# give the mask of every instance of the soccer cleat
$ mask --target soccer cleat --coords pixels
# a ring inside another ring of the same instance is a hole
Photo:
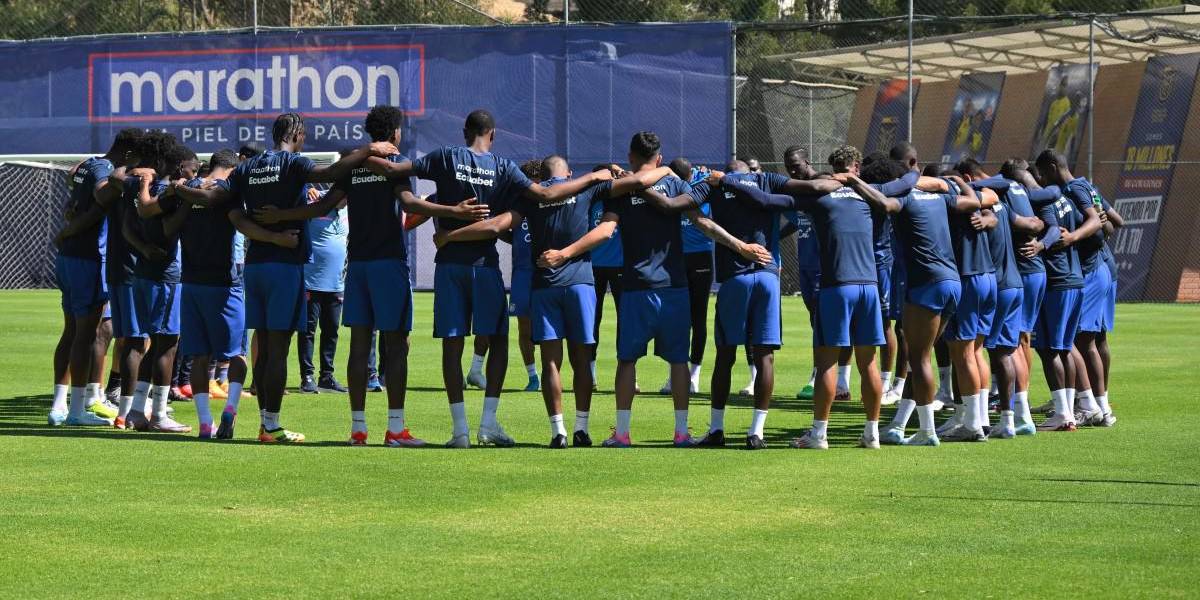
[[[934,400],[939,401],[944,405],[949,405],[953,403],[953,398],[952,393],[949,387],[940,387],[935,394]]]
[[[260,441],[267,443],[277,443],[284,444],[301,443],[305,441],[305,436],[301,433],[289,431],[281,427],[270,431],[264,430],[262,435],[260,435]]]
[[[924,431],[918,430],[914,435],[904,439],[902,445],[907,446],[921,446],[936,447],[940,445],[940,441],[936,433],[929,433]]]
[[[1055,407],[1053,400],[1049,400],[1043,404],[1036,407],[1031,408],[1031,413],[1038,414],[1047,414],[1053,412]]]
[[[559,434],[555,434],[549,444],[549,449],[564,449],[568,448],[566,436]]]
[[[317,386],[320,391],[335,393],[347,393],[349,390],[332,376],[322,377],[318,382]]]
[[[462,434],[456,434],[448,441],[444,445],[445,448],[454,449],[470,449],[469,433],[464,433]]]
[[[671,383],[669,377],[667,381],[660,389],[658,394],[667,395],[671,395]]]
[[[118,407],[108,403],[106,399],[98,399],[87,407],[87,411],[94,414],[99,417],[106,419],[111,420],[117,417],[119,412]]]
[[[589,434],[585,431],[578,430],[573,433],[572,445],[575,447],[593,447],[593,442]]]
[[[749,397],[753,395],[754,391],[754,382],[750,382],[738,392],[739,396],[744,397]]]
[[[723,430],[709,430],[703,437],[696,441],[694,445],[697,447],[713,448],[724,447],[726,442]]]
[[[123,430],[127,429],[126,422],[126,418],[118,416],[114,420],[113,425],[114,429]]]
[[[139,411],[131,411],[126,415],[125,429],[131,429],[140,432],[145,432],[150,430],[150,420],[145,414]]]
[[[113,387],[111,387],[105,390],[105,396],[108,401],[113,404],[119,404],[121,396],[120,391],[120,385]]]
[[[191,427],[176,421],[169,415],[156,415],[150,422],[150,431],[160,433],[173,433],[186,434],[192,431]]]
[[[190,399],[194,396],[191,384],[183,384],[185,385],[178,386],[178,392],[181,397]]]
[[[847,389],[837,389],[834,396],[834,401],[851,401],[851,392]]]
[[[888,406],[895,405],[902,398],[899,392],[893,389],[884,393],[881,402],[881,406]]]
[[[814,392],[814,387],[812,384],[808,384],[796,394],[797,399],[810,400],[813,398]]]
[[[942,436],[959,425],[961,420],[961,411],[956,411],[953,415],[939,426],[936,429],[937,435]]]
[[[168,402],[186,401],[191,398],[184,396],[180,388],[176,386],[172,386],[169,390],[168,397]]]
[[[523,391],[530,392],[536,392],[540,391],[540,379],[536,376],[531,376],[528,380],[527,384]]]
[[[507,434],[499,423],[495,423],[494,425],[485,427],[481,425],[477,431],[476,439],[479,444],[484,446],[489,445],[493,445],[497,447],[511,447],[515,446],[515,441]]]
[[[304,376],[298,390],[302,393],[306,393],[315,394],[319,393],[316,383],[311,376]]]
[[[932,407],[932,412],[938,412],[942,410],[947,406],[942,401],[935,398],[932,402],[930,406]]]
[[[754,435],[748,435],[746,438],[745,449],[750,450],[762,450],[767,448],[766,444],[760,436]]]
[[[1036,426],[1032,423],[1023,423],[1016,425],[1014,431],[1014,435],[1018,436],[1035,435],[1036,433]]]
[[[960,424],[943,433],[937,434],[942,441],[951,442],[983,442],[988,439],[984,432],[978,428]]]
[[[880,449],[880,439],[876,437],[872,436],[869,437],[864,433],[858,441],[858,447],[866,449]]]
[[[823,450],[828,449],[828,441],[826,437],[817,437],[813,435],[811,430],[808,430],[800,437],[793,439],[790,444],[790,448],[803,449],[818,449]]]
[[[216,434],[216,439],[232,439],[234,434],[234,429],[236,417],[236,412],[224,411],[221,415],[220,422]]]
[[[352,431],[349,440],[349,445],[354,446],[366,446],[368,438],[368,431]]]
[[[407,428],[397,433],[388,430],[385,435],[384,444],[389,447],[421,447],[425,445],[424,440],[413,437]]]
[[[614,430],[611,436],[602,443],[602,446],[606,448],[628,448],[632,446],[629,434],[619,434]]]
[[[64,424],[68,417],[68,411],[59,411],[51,410],[48,415],[47,419],[48,425],[56,427]]]
[[[903,445],[904,441],[904,432],[902,429],[889,427],[881,433],[879,443],[886,445]]]
[[[198,439],[213,439],[215,436],[215,431],[216,427],[210,423],[200,423],[198,431]]]
[[[210,380],[208,388],[210,396],[210,399],[219,400],[224,400],[228,399],[228,395],[227,388],[214,380]]]
[[[1110,412],[1103,415],[1101,422],[1097,425],[1100,427],[1111,427],[1115,425],[1117,421],[1117,419],[1114,414]]]
[[[378,376],[373,376],[368,379],[367,385],[367,390],[370,392],[382,392],[384,389]]]
[[[1016,435],[1016,431],[1015,427],[1011,427],[1000,424],[992,427],[988,435],[988,439],[1013,439]]]
[[[1064,415],[1055,414],[1044,421],[1041,425],[1036,428],[1040,431],[1076,431],[1076,423],[1070,420]]]
[[[691,448],[696,446],[696,440],[687,432],[675,432],[673,440],[673,446],[677,448]]]
[[[478,389],[482,389],[486,388],[486,377],[482,372],[473,370],[468,373],[466,380],[466,384],[477,388]]]
[[[257,438],[259,442],[269,443],[273,442],[273,438],[267,433],[264,426],[260,425]]]
[[[112,426],[113,420],[85,411],[77,416],[70,416],[69,414],[63,424],[67,426]]]
[[[1074,414],[1074,419],[1078,426],[1084,426],[1088,427],[1095,426],[1103,426],[1105,415],[1101,410],[1095,410],[1090,412],[1082,410],[1076,410]]]

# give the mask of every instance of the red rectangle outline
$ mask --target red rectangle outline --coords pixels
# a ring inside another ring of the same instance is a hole
[[[94,62],[97,57],[110,58],[165,56],[187,56],[299,51],[309,52],[344,51],[353,49],[376,50],[416,49],[419,56],[419,106],[417,110],[404,110],[407,116],[423,116],[425,108],[425,44],[379,44],[351,45],[343,46],[321,46],[242,48],[199,50],[168,50],[90,53],[88,57],[88,83],[87,90],[89,123],[190,121],[238,118],[274,118],[277,113],[234,113],[191,115],[152,115],[137,117],[99,117],[94,115]],[[345,112],[307,112],[304,116],[347,117],[366,116],[366,111]]]

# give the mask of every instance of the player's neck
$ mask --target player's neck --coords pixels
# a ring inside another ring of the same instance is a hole
[[[485,137],[478,137],[468,145],[469,149],[476,153],[490,153],[492,145],[492,141]]]

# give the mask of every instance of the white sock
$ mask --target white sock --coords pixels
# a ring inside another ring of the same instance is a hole
[[[472,363],[470,369],[470,373],[477,373],[482,372],[482,368],[485,360],[485,356],[476,354],[474,354],[472,359]]]
[[[243,383],[232,381],[228,381],[228,396],[225,410],[236,414],[238,409],[243,386]]]
[[[839,365],[837,368],[838,373],[837,388],[838,391],[848,391],[850,386],[850,372],[851,368],[849,364],[844,366]]]
[[[701,371],[701,364],[690,363],[689,377],[692,382],[698,382],[700,377]]]
[[[625,435],[629,435],[630,431],[631,410],[622,410],[618,409],[616,412],[616,425],[615,430],[617,434]]]
[[[938,367],[939,386],[939,390],[946,390],[948,394],[952,387],[950,380],[951,372],[951,367]]]
[[[757,379],[757,367],[753,364],[749,364],[749,380],[748,387],[753,390]]]
[[[899,429],[903,431],[907,426],[913,412],[916,408],[916,404],[914,400],[910,399],[901,399],[897,404],[897,410],[888,428]]]
[[[525,366],[529,379],[537,378],[538,376],[537,370],[535,364],[527,364]]]
[[[998,394],[998,389],[997,384],[994,378],[993,377],[989,390],[989,395],[996,394]]]
[[[588,432],[589,411],[582,411],[576,410],[575,414],[574,431]]]
[[[900,377],[895,377],[893,381],[892,390],[895,394],[899,395],[903,394],[906,378]]]
[[[146,401],[149,395],[151,386],[149,382],[137,381],[132,399],[131,410],[139,411],[149,417],[149,413]]]
[[[980,393],[977,397],[976,425],[978,429],[989,424],[989,394],[988,390],[980,390]]]
[[[935,430],[933,408],[932,404],[921,406],[916,406],[915,409],[918,415],[919,423],[919,430],[927,434],[934,434]]]
[[[280,414],[276,412],[263,411],[263,426],[265,430],[270,431],[276,430],[280,428],[279,420]]]
[[[686,434],[688,431],[688,410],[686,409],[674,411],[675,419],[675,434]]]
[[[864,438],[869,439],[878,439],[879,435],[878,428],[879,420],[874,420],[872,421],[868,420],[864,428]]]
[[[1092,392],[1089,388],[1088,390],[1079,391],[1077,405],[1080,410],[1088,412],[1100,411],[1100,408],[1096,402]]]
[[[213,425],[213,419],[209,403],[210,396],[209,393],[195,393],[193,399],[200,425]]]
[[[1069,418],[1073,418],[1074,412],[1076,407],[1077,389],[1068,387],[1066,390],[1067,394],[1067,402],[1065,415]]]
[[[1016,397],[1014,401],[1014,414],[1019,416],[1021,423],[1033,423],[1028,400],[1028,391],[1021,391],[1016,393]]]
[[[1074,414],[1069,410],[1068,397],[1068,389],[1060,389],[1051,391],[1051,396],[1054,408],[1056,414],[1065,416]]]
[[[593,382],[596,381],[596,363],[593,359],[593,361],[590,361],[590,370]]]
[[[976,413],[978,409],[977,398],[978,394],[968,395],[962,396],[962,405],[956,405],[957,410],[956,415],[961,412],[961,417],[959,423],[973,428],[977,428],[977,417]]]
[[[453,426],[453,436],[464,435],[469,434],[469,427],[466,415],[465,406],[465,402],[454,403],[449,405],[452,416]]]
[[[133,396],[122,396],[119,404],[118,413],[119,417],[124,418],[128,415],[132,407],[133,401]]]
[[[68,413],[70,417],[81,417],[86,407],[85,398],[86,388],[81,386],[72,386],[69,390],[69,394]]]
[[[763,436],[764,425],[768,414],[768,410],[763,410],[755,409],[753,414],[749,431],[749,435],[759,436],[760,440]]]
[[[483,409],[480,424],[480,428],[484,427],[491,428],[497,425],[496,413],[498,408],[499,397],[485,397],[483,405]]]
[[[710,408],[710,423],[709,430],[710,432],[719,430],[724,431],[724,419],[725,409]]]
[[[170,390],[170,386],[155,386],[152,391],[153,403],[153,413],[155,418],[160,419],[167,417],[168,394]]]
[[[90,406],[96,402],[103,400],[104,397],[100,383],[88,383],[86,386],[85,399],[86,397],[86,406]]]
[[[1010,410],[1001,411],[1000,420],[1000,426],[1011,429],[1015,427],[1014,418],[1014,411]]]
[[[67,412],[69,409],[68,402],[69,386],[61,384],[54,384],[54,395],[52,407],[52,412]]]
[[[1095,399],[1101,410],[1103,415],[1108,415],[1112,413],[1112,411],[1108,401],[1108,394],[1103,394],[1105,395],[1096,396]]]
[[[388,409],[388,426],[387,430],[393,433],[401,433],[405,428],[405,418],[404,409]]]
[[[565,427],[563,421],[563,414],[557,414],[549,417],[552,436],[556,436],[561,435],[565,437],[566,433]]]
[[[365,411],[351,411],[351,429],[352,433],[362,432],[366,432],[368,431],[366,419],[365,415]]]
[[[810,386],[815,386],[815,380],[817,372],[817,369],[814,367],[810,375],[810,377],[809,381],[807,385]]]
[[[826,438],[828,421],[826,420],[818,420],[814,419],[810,433],[810,437],[817,439]]]
[[[892,372],[881,372],[882,390],[886,393],[891,387]]]

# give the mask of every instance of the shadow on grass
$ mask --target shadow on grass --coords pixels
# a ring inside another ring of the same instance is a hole
[[[870,496],[885,499],[904,499],[950,501],[977,502],[1001,502],[1031,504],[1066,504],[1077,505],[1082,501],[1075,499],[1045,499],[1023,498],[974,497],[960,496],[928,495],[879,494]],[[1142,506],[1192,508],[1200,508],[1200,504],[1141,501],[1095,500],[1088,500],[1089,503],[1096,503],[1120,506]]]
[[[1113,484],[1129,484],[1170,486],[1200,487],[1200,483],[1180,482],[1172,482],[1133,480],[1095,479],[1061,478],[1042,478],[1037,481],[1075,483],[1090,483]]]

